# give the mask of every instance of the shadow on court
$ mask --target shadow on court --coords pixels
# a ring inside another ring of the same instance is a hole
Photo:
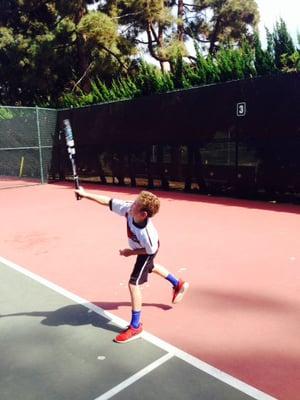
[[[7,314],[0,314],[0,318],[17,317],[42,317],[41,324],[49,326],[56,326],[65,325],[76,326],[89,325],[114,332],[120,332],[121,329],[115,326],[111,325],[109,320],[87,308],[87,306],[79,304],[74,304],[63,307],[53,311],[34,311],[22,312]],[[105,310],[114,310],[124,306],[130,306],[130,302],[96,302],[95,305],[104,309]],[[167,305],[152,303],[146,303],[142,305],[144,306],[157,307],[164,310],[168,310],[173,308]]]
[[[131,307],[131,303],[129,302],[110,302],[100,301],[98,302],[92,302],[97,306],[102,308],[105,310],[116,310],[122,307]],[[151,303],[143,302],[143,307],[153,307],[158,308],[164,311],[167,311],[172,309],[173,307],[169,305],[165,304],[157,303]]]
[[[41,317],[43,318],[40,323],[47,326],[56,326],[67,325],[74,326],[91,325],[95,327],[108,330],[114,332],[118,332],[121,330],[117,327],[109,324],[109,320],[81,305],[74,304],[63,307],[53,311],[38,311],[24,312],[8,314],[0,314],[0,318],[15,317]]]

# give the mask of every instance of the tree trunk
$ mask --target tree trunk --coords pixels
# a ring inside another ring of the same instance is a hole
[[[159,47],[161,47],[162,41],[162,36],[157,35],[153,26],[151,22],[148,22],[146,30],[148,42],[148,49],[151,56],[155,59],[160,62],[168,62],[169,60],[168,58],[159,56],[155,51],[153,44],[153,38]]]
[[[177,12],[178,19],[177,28],[178,40],[181,42],[183,42],[184,27],[183,23],[184,9],[184,4],[183,0],[178,0],[178,14]]]
[[[221,22],[221,18],[219,16],[216,21],[216,22],[213,33],[212,34],[210,41],[209,54],[213,54],[216,50],[215,41],[216,43],[219,33],[219,31]]]
[[[88,92],[91,88],[89,79],[88,78],[88,74],[85,72],[87,71],[89,67],[89,63],[86,55],[85,48],[85,41],[83,37],[79,36],[77,39],[76,43],[77,47],[78,61],[79,71],[80,76],[85,76],[82,80],[82,86],[81,86],[84,91]],[[81,3],[78,7],[77,11],[74,16],[74,21],[76,25],[77,26],[80,22],[83,16],[87,13],[87,9],[85,3],[85,1],[81,1]]]

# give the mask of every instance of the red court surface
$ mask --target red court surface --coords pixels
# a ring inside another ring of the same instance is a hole
[[[161,248],[156,260],[175,274],[189,281],[192,287],[183,302],[175,306],[171,305],[171,289],[169,283],[156,276],[150,276],[149,282],[143,286],[144,303],[143,314],[144,327],[149,332],[229,374],[276,398],[288,400],[298,400],[300,391],[300,304],[299,293],[300,237],[300,206],[274,204],[176,193],[156,192],[161,198],[161,211],[153,220],[160,234]],[[129,319],[131,311],[127,283],[134,257],[119,257],[119,249],[127,247],[126,228],[124,219],[111,212],[107,208],[87,200],[76,201],[71,186],[54,184],[0,191],[1,222],[0,243],[0,255],[16,263],[124,319]],[[89,190],[118,198],[133,199],[138,190],[88,185]]]

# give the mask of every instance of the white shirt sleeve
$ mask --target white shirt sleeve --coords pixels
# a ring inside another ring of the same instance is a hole
[[[125,216],[126,214],[129,210],[133,202],[131,201],[127,201],[116,199],[111,199],[110,204],[109,203],[111,211],[115,212],[116,213],[121,216]]]

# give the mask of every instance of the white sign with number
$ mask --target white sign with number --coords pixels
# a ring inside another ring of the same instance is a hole
[[[245,116],[246,114],[246,102],[239,102],[238,104],[237,102],[236,113],[238,117]]]

